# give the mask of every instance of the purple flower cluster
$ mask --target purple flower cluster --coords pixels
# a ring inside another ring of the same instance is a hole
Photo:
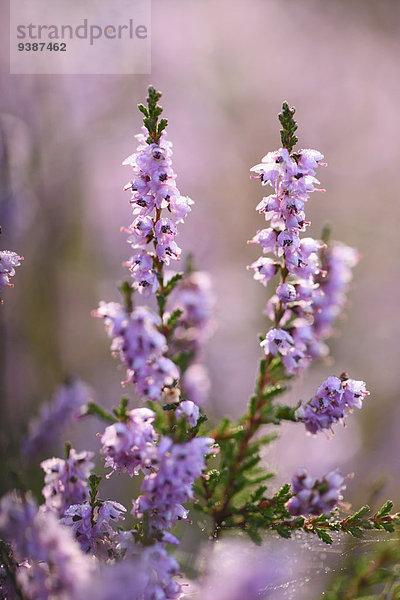
[[[259,164],[252,168],[264,185],[270,184],[274,189],[274,193],[264,198],[257,207],[270,223],[270,227],[259,231],[249,243],[261,244],[264,254],[273,254],[273,258],[262,256],[248,268],[254,270],[254,278],[264,285],[280,270],[281,281],[273,298],[269,301],[266,312],[275,323],[275,328],[270,331],[262,345],[267,353],[280,354],[288,374],[295,375],[306,367],[310,360],[308,345],[312,339],[312,314],[311,305],[317,286],[314,279],[321,271],[318,252],[324,245],[311,238],[300,238],[300,233],[310,224],[305,221],[304,207],[310,192],[318,190],[315,186],[319,183],[315,176],[315,171],[323,156],[315,150],[300,150],[291,156],[285,147],[277,151],[268,153]]]
[[[115,551],[116,537],[116,533],[110,524],[124,519],[125,507],[116,501],[108,500],[106,501],[97,501],[93,508],[89,502],[72,505],[66,510],[64,516],[60,522],[67,526],[71,527],[76,538],[79,542],[83,551],[92,553],[100,557],[109,557]]]
[[[287,502],[286,507],[289,512],[292,516],[305,515],[319,515],[323,513],[329,514],[342,499],[341,493],[345,488],[344,479],[337,470],[329,473],[319,480],[312,477],[308,474],[307,470],[303,468],[298,470],[293,476],[292,481],[291,490],[293,494],[292,498]]]
[[[328,351],[323,341],[332,334],[332,326],[342,311],[346,301],[346,294],[348,290],[349,284],[352,279],[352,270],[356,265],[358,261],[358,255],[356,250],[344,244],[338,242],[334,242],[329,244],[327,248],[323,249],[321,253],[321,259],[324,276],[318,276],[317,281],[319,284],[319,294],[314,294],[312,303],[313,315],[313,329],[314,341],[309,347],[310,354],[313,356],[320,356],[328,353]]]
[[[93,312],[93,315],[104,319],[106,330],[112,341],[111,350],[118,356],[127,369],[127,375],[126,382],[131,382],[135,384],[137,393],[154,400],[160,400],[164,387],[172,387],[175,381],[179,379],[179,371],[176,365],[164,355],[167,350],[167,344],[165,336],[157,329],[162,323],[160,318],[147,307],[137,307],[129,314],[120,304],[112,302],[108,303],[101,302],[99,308]]]
[[[139,519],[143,517],[144,513],[148,514],[150,528],[154,531],[168,530],[178,519],[187,519],[187,510],[181,505],[193,497],[193,483],[201,474],[205,467],[205,455],[213,454],[211,447],[214,443],[214,439],[198,437],[187,442],[174,444],[171,439],[163,437],[158,447],[158,466],[156,472],[146,475],[141,486],[142,495],[134,501],[132,513]]]
[[[0,251],[0,291],[6,286],[14,287],[9,278],[15,276],[15,267],[20,266],[21,262],[24,259],[16,253],[8,250],[3,250],[5,251]]]
[[[345,376],[339,378],[332,376],[326,379],[319,387],[315,395],[308,404],[302,405],[297,409],[296,414],[298,420],[304,423],[307,431],[313,434],[324,429],[330,429],[334,423],[344,420],[347,411],[351,411],[354,407],[361,408],[364,396],[368,395],[365,382],[350,379]]]
[[[79,380],[69,384],[61,385],[55,392],[53,397],[50,403],[41,404],[39,415],[30,423],[28,434],[23,444],[23,452],[27,455],[31,455],[36,454],[46,449],[52,444],[57,441],[63,428],[75,417],[77,418],[83,405],[88,403],[93,396],[92,390],[85,384]]]
[[[94,465],[90,460],[94,455],[94,453],[85,451],[78,453],[72,448],[67,459],[52,458],[46,460],[41,463],[41,467],[45,472],[45,485],[42,491],[45,501],[45,506],[50,510],[54,512],[60,517],[64,514],[65,510],[72,504],[79,504],[88,500],[89,494],[89,488],[87,480]]]
[[[17,573],[17,580],[27,600],[48,600],[52,598],[67,600],[77,597],[79,591],[91,578],[93,570],[92,562],[80,549],[68,530],[59,523],[55,515],[48,511],[44,512],[38,511],[36,505],[30,497],[22,499],[14,494],[9,494],[0,500],[0,533],[2,537],[11,543],[15,558],[20,562],[28,560],[30,568],[18,568]]]
[[[138,474],[139,470],[147,473],[151,466],[157,462],[157,450],[155,443],[158,437],[152,424],[155,418],[155,413],[147,408],[140,408],[130,411],[129,418],[126,422],[120,421],[107,427],[101,437],[102,451],[105,456],[105,468],[111,467],[112,471],[108,474],[107,478],[115,471],[127,473],[131,476]]]
[[[157,264],[164,263],[169,265],[171,260],[179,260],[181,250],[174,240],[177,234],[177,223],[182,222],[191,209],[192,201],[187,197],[181,196],[175,182],[176,176],[172,168],[172,143],[166,140],[166,133],[161,136],[158,143],[147,144],[144,133],[136,135],[139,145],[136,152],[125,160],[122,164],[131,166],[134,172],[132,181],[124,188],[132,191],[131,203],[133,210],[134,220],[126,232],[130,234],[128,240],[134,251],[133,257],[125,264],[130,268],[134,282],[134,288],[146,296],[154,294],[158,288]],[[146,245],[154,239],[155,254],[147,250]],[[162,209],[167,209],[172,218],[161,218]]]

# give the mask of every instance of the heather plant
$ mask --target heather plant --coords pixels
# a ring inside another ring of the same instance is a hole
[[[22,444],[21,456],[32,456],[48,447],[49,438],[62,436],[62,427],[73,417],[81,421],[92,415],[104,426],[98,437],[98,455],[65,443],[65,457],[51,457],[40,463],[45,476],[40,505],[24,487],[22,473],[18,488],[0,500],[1,593],[3,598],[42,599],[125,598],[135,600],[163,600],[188,596],[175,550],[184,528],[176,526],[179,521],[192,528],[204,523],[211,546],[221,537],[247,537],[260,546],[268,532],[286,538],[314,535],[327,545],[344,534],[358,538],[371,529],[392,532],[399,519],[389,500],[376,512],[366,505],[353,512],[343,503],[347,477],[336,469],[319,478],[299,465],[290,482],[277,489],[269,482],[275,475],[262,467],[261,451],[276,438],[278,426],[286,420],[309,435],[324,435],[350,416],[368,395],[365,382],[353,379],[346,373],[332,375],[320,384],[312,398],[292,406],[280,401],[292,381],[307,370],[312,361],[328,356],[327,341],[346,302],[346,296],[358,256],[356,250],[333,240],[327,227],[318,240],[304,235],[308,226],[306,207],[311,192],[323,192],[316,177],[317,168],[325,165],[320,151],[297,148],[295,112],[285,102],[280,116],[282,148],[268,154],[251,170],[253,178],[271,191],[256,207],[267,223],[248,243],[260,246],[263,254],[248,267],[263,286],[274,285],[275,291],[264,308],[271,327],[260,337],[260,362],[254,390],[244,416],[236,421],[225,418],[220,422],[203,410],[209,384],[203,360],[204,347],[214,327],[212,283],[207,273],[195,270],[193,258],[184,259],[176,239],[195,203],[179,192],[172,164],[172,143],[166,139],[167,119],[161,118],[160,93],[150,86],[146,105],[139,105],[144,127],[137,137],[138,150],[122,163],[131,168],[131,179],[124,189],[131,192],[132,223],[124,229],[131,252],[124,264],[129,274],[120,287],[122,302],[101,301],[93,316],[102,320],[114,354],[123,372],[123,384],[135,392],[135,406],[124,395],[111,412],[94,401],[90,388],[79,381],[62,386],[29,427]],[[284,557],[255,548],[250,555],[236,539],[232,545],[236,559],[224,562],[222,581],[215,564],[196,583],[203,597],[211,600],[270,597],[282,571],[287,572]],[[102,496],[101,462],[108,478],[139,479],[141,488],[129,506]],[[21,258],[16,253],[0,252],[0,283],[7,284]],[[349,597],[344,579],[334,584],[329,597]],[[240,573],[240,562],[248,561],[247,569]],[[183,265],[179,271],[168,270],[174,265]],[[386,563],[394,564],[393,551]],[[362,584],[351,580],[352,589]]]

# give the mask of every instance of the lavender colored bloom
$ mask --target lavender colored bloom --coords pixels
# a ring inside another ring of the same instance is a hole
[[[69,600],[76,597],[81,589],[86,585],[92,574],[93,568],[91,561],[80,549],[68,530],[59,523],[55,515],[50,512],[38,512],[36,505],[30,497],[23,500],[14,494],[9,494],[0,500],[0,531],[2,536],[12,544],[14,555],[19,562],[28,558],[30,569],[18,569],[17,578],[25,597],[30,600],[48,600],[55,598],[62,600]]]
[[[254,270],[254,279],[259,282],[266,286],[269,280],[276,274],[277,268],[275,261],[269,258],[265,257],[261,257],[247,267],[249,271],[250,270]]]
[[[284,305],[294,301],[295,299],[296,301],[296,288],[292,285],[283,283],[278,286],[278,287],[276,291],[279,299]]]
[[[255,243],[260,244],[263,249],[264,253],[268,253],[273,252],[276,246],[277,240],[277,232],[271,228],[266,228],[268,229],[259,230],[255,236],[247,243],[251,244]]]
[[[134,288],[146,297],[149,296],[157,291],[159,283],[156,275],[153,271],[153,255],[149,253],[144,249],[140,249],[123,265],[129,267],[129,268],[134,278]]]
[[[179,519],[187,519],[187,510],[181,505],[193,497],[193,483],[201,474],[205,467],[205,456],[213,452],[211,447],[215,440],[208,438],[197,437],[185,443],[174,444],[171,439],[164,437],[158,447],[158,471],[144,477],[141,488],[143,495],[133,502],[133,508],[132,513],[138,518],[142,518],[144,513],[148,513],[149,527],[155,531],[167,530]]]
[[[66,526],[71,527],[76,538],[80,544],[83,551],[92,553],[98,556],[108,557],[115,552],[116,534],[110,523],[116,523],[120,520],[124,520],[125,507],[116,501],[109,500],[100,502],[100,506],[96,505],[93,510],[89,502],[73,505],[68,508],[60,522]]]
[[[93,398],[93,391],[84,383],[78,380],[69,384],[62,385],[57,388],[50,403],[42,404],[39,410],[39,415],[29,424],[29,432],[23,443],[23,452],[27,455],[33,455],[46,449],[59,439],[62,430],[74,417],[77,418],[83,405],[88,403]]]
[[[292,484],[291,489],[294,496],[286,503],[286,507],[290,514],[294,516],[303,515],[319,515],[323,513],[330,513],[342,499],[342,492],[345,488],[344,479],[337,470],[330,472],[320,480],[314,478],[309,475],[306,469],[298,469],[292,479]]]
[[[175,241],[171,240],[164,243],[157,244],[156,253],[159,260],[169,266],[171,260],[178,260],[181,253],[181,250]]]
[[[161,318],[146,307],[139,307],[129,314],[120,304],[101,302],[99,308],[93,312],[93,316],[103,318],[108,335],[112,338],[111,351],[118,356],[127,369],[127,380],[135,384],[137,392],[153,400],[157,400],[161,398],[163,388],[173,386],[174,382],[179,379],[179,371],[175,364],[168,358],[163,355],[167,349],[166,337],[157,329],[161,324]]]
[[[13,277],[15,274],[15,267],[20,266],[22,260],[25,260],[16,253],[8,250],[0,251],[0,291],[6,286],[13,287],[13,285],[10,281],[10,277]]]
[[[343,401],[350,409],[354,407],[358,408],[362,408],[362,401],[364,396],[369,395],[369,393],[366,389],[366,382],[348,379],[343,382],[344,395],[343,393]]]
[[[193,402],[189,400],[183,400],[178,406],[175,412],[176,418],[183,418],[187,420],[188,424],[192,427],[196,426],[200,415],[200,411],[198,406]]]
[[[297,409],[296,414],[298,420],[304,423],[307,431],[313,434],[324,429],[331,429],[332,425],[345,418],[346,412],[354,407],[361,408],[363,397],[367,395],[366,384],[362,381],[356,381],[345,377],[339,378],[331,376],[320,385],[315,395],[308,404],[302,405]]]
[[[300,349],[294,346],[289,352],[282,357],[282,362],[285,367],[287,373],[294,376],[299,374],[305,370],[308,366],[311,360],[311,357],[307,355]]]
[[[90,460],[94,455],[94,453],[85,451],[78,453],[72,448],[67,459],[52,458],[46,460],[41,463],[41,467],[45,472],[45,485],[42,491],[45,500],[45,504],[48,509],[54,512],[60,517],[71,504],[78,504],[88,500],[89,494],[89,488],[87,479],[94,465]]]
[[[289,353],[293,347],[294,341],[291,335],[286,331],[282,329],[275,329],[270,330],[267,334],[265,340],[262,341],[260,345],[263,347],[266,354],[272,354],[274,357],[278,354],[285,355]]]
[[[104,433],[101,437],[102,451],[105,456],[105,468],[112,467],[112,471],[108,474],[108,478],[114,471],[119,471],[123,473],[128,473],[131,477],[136,474],[141,470],[146,473],[156,460],[157,456],[157,451],[155,445],[157,435],[152,424],[155,418],[155,413],[147,408],[141,408],[130,411],[128,422],[121,421],[106,428]]]

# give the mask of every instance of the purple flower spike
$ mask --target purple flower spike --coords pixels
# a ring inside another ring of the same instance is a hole
[[[173,239],[178,234],[177,223],[182,222],[190,211],[193,202],[189,197],[181,196],[176,184],[176,176],[172,168],[172,143],[167,141],[165,131],[160,137],[157,143],[146,143],[147,133],[143,128],[143,133],[136,136],[139,143],[136,153],[127,158],[123,164],[133,167],[133,179],[124,189],[132,191],[131,205],[135,219],[129,229],[123,229],[130,234],[128,241],[135,250],[143,249],[153,238],[155,242],[155,255],[148,253],[151,258],[151,264],[146,263],[145,271],[135,268],[129,262],[125,264],[131,268],[135,289],[147,296],[154,294],[158,288],[158,282],[155,277],[154,262],[155,258],[169,266],[171,261],[178,260],[182,251]],[[169,213],[176,221],[161,216],[162,209],[168,209]]]

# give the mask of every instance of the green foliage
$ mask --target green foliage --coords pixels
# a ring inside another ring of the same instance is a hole
[[[122,282],[122,283],[119,287],[119,289],[123,297],[124,305],[125,309],[128,313],[132,312],[133,308],[133,289],[131,284],[128,279]]]
[[[113,415],[98,405],[94,402],[90,402],[83,408],[82,416],[96,415],[102,420],[109,424],[115,423],[117,420]]]
[[[127,408],[129,401],[130,400],[126,397],[122,397],[118,408],[114,408],[113,411],[118,420],[123,421],[128,421],[129,417],[128,413],[127,412]]]
[[[72,444],[68,441],[64,443],[64,451],[65,459],[68,460],[70,455],[70,452],[72,448]]]
[[[284,101],[282,108],[282,112],[278,116],[280,122],[282,126],[281,132],[280,130],[282,147],[288,149],[289,153],[291,153],[298,140],[298,138],[294,135],[297,128],[297,124],[294,118],[295,108],[289,108],[288,104]]]
[[[188,352],[182,351],[175,354],[172,358],[172,360],[178,367],[180,370],[182,376],[184,372],[185,372],[190,365],[194,357],[194,352]]]
[[[158,103],[162,95],[161,92],[157,91],[153,86],[148,87],[147,108],[142,104],[138,104],[139,111],[144,115],[143,122],[144,125],[148,131],[149,135],[146,141],[148,144],[155,143],[159,143],[160,138],[163,131],[169,122],[164,118],[159,121],[158,120],[163,110],[161,106]]]
[[[97,500],[98,490],[102,477],[95,474],[91,474],[88,479],[90,487],[89,492],[90,499],[90,503],[93,505]]]
[[[180,317],[183,313],[183,311],[182,310],[178,308],[172,312],[167,321],[166,326],[171,332],[174,330],[177,324]]]
[[[184,278],[184,274],[183,272],[179,272],[170,278],[165,287],[164,290],[165,295],[168,296],[173,290],[179,281],[183,279]]]
[[[184,278],[184,273],[176,273],[168,282],[164,288],[163,284],[161,275],[159,279],[161,286],[162,291],[158,292],[156,296],[160,315],[163,315],[168,297],[175,287],[180,280]]]

